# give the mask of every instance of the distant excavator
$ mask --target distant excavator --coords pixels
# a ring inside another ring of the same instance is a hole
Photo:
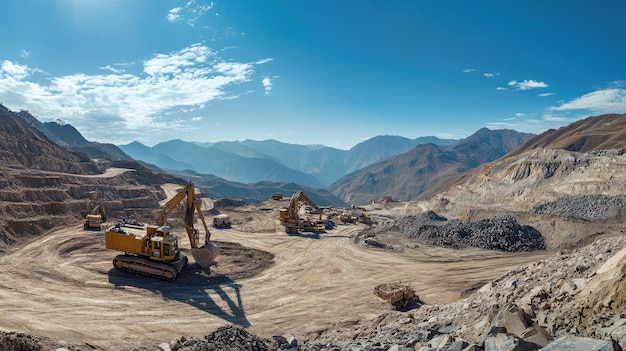
[[[326,221],[322,220],[322,212],[316,203],[312,200],[302,191],[297,191],[291,198],[288,207],[280,209],[279,218],[280,222],[284,225],[286,233],[290,234],[299,232],[299,230],[317,232],[326,232]],[[319,214],[319,220],[313,220],[309,218],[300,218],[299,213],[301,203],[307,205],[308,213],[314,213]]]
[[[83,227],[84,230],[101,230],[101,224],[107,221],[107,217],[106,210],[104,204],[105,203],[101,203],[94,207],[94,208],[90,213],[86,215],[84,220]]]
[[[188,262],[187,257],[181,253],[178,244],[178,236],[171,234],[169,226],[164,226],[165,221],[170,213],[179,207],[182,201],[186,198],[183,217],[185,227],[190,243],[192,254],[196,262],[204,268],[209,267],[218,255],[218,247],[210,242],[210,233],[195,194],[194,184],[190,182],[165,204],[156,221],[156,225],[141,226],[123,223],[119,223],[107,230],[105,234],[105,248],[125,252],[113,258],[113,264],[116,268],[141,274],[165,279],[171,281],[175,280],[178,274]],[[196,212],[205,229],[205,244],[198,248],[199,232],[194,226]]]

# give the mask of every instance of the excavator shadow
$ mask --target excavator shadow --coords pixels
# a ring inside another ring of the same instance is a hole
[[[323,236],[320,236],[320,233],[316,233],[312,232],[308,233],[303,233],[297,232],[299,233],[290,233],[288,234],[289,236],[306,238],[320,240],[318,239],[333,238],[351,238],[351,236],[347,235],[337,235],[335,234],[331,235],[327,233],[323,233]]]
[[[320,235],[321,234],[312,232],[308,233],[303,233],[297,232],[295,233],[291,232],[293,233],[288,233],[289,236],[299,237],[313,239],[320,239]]]
[[[214,316],[222,319],[230,323],[244,327],[249,327],[250,323],[246,318],[240,293],[241,286],[227,277],[211,277],[207,275],[207,271],[196,264],[185,266],[176,281],[170,282],[155,278],[138,275],[113,268],[109,271],[109,282],[117,287],[129,286],[146,290],[162,296],[163,300],[172,300],[185,303]]]

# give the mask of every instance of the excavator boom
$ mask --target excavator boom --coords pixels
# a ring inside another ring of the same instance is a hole
[[[176,195],[165,204],[157,219],[157,225],[162,226],[170,213],[178,207],[183,199],[186,199],[185,204],[184,223],[194,258],[199,265],[206,268],[214,261],[217,255],[217,246],[210,242],[210,232],[207,225],[198,200],[195,195],[195,188],[193,182],[189,182],[186,186],[181,189]],[[200,247],[198,246],[199,234],[198,229],[194,228],[195,216],[196,212],[204,227],[205,233],[205,243]]]

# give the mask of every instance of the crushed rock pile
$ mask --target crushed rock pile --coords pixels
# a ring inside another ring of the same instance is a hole
[[[222,326],[203,338],[187,338],[183,337],[180,339],[172,341],[168,344],[160,344],[161,350],[172,351],[237,351],[241,350],[258,351],[263,351],[276,350],[277,346],[275,340],[264,339],[250,333],[241,327],[231,326]]]
[[[546,203],[533,207],[530,212],[538,214],[544,214],[564,216],[568,216],[589,221],[602,221],[617,217],[626,211],[626,196],[622,195],[617,196],[599,195],[568,195],[551,202]]]
[[[377,231],[398,230],[401,234],[424,244],[456,249],[471,247],[509,252],[530,251],[541,250],[546,248],[544,239],[540,232],[528,225],[521,225],[511,216],[504,216],[473,221],[448,220],[432,211],[427,211],[416,215],[406,216],[396,219],[390,224],[373,229],[373,236]]]

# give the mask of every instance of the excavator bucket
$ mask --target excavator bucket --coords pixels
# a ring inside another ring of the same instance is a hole
[[[208,268],[214,261],[218,255],[218,247],[214,244],[210,244],[206,245],[199,248],[193,248],[191,249],[195,262],[199,264],[202,268]]]

